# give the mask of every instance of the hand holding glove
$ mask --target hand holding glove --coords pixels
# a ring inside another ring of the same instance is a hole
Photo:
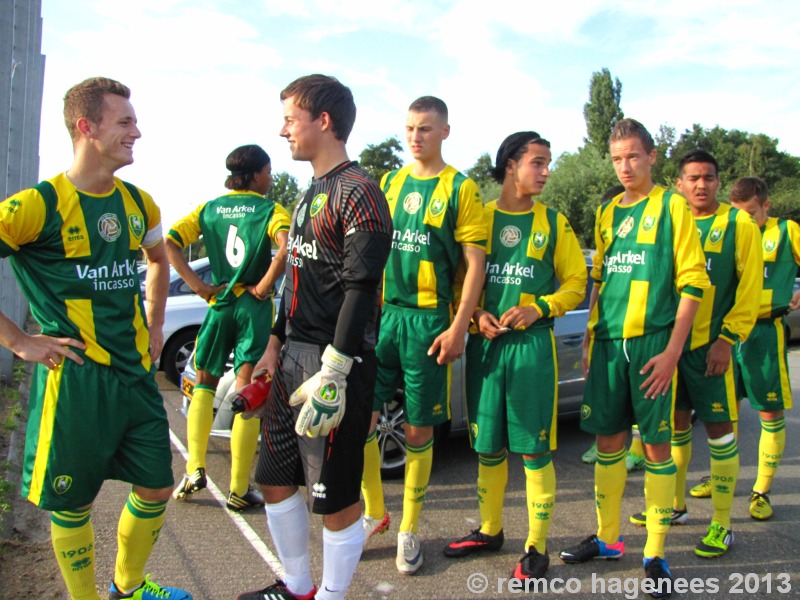
[[[320,371],[305,382],[290,396],[289,403],[293,406],[303,403],[295,428],[297,434],[311,437],[324,436],[339,425],[345,413],[346,389],[346,378],[351,369],[354,359],[336,350],[332,345],[328,345],[322,355]]]

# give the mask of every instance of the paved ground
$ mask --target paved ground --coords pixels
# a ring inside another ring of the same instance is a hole
[[[420,524],[426,563],[417,576],[401,576],[394,567],[395,539],[402,503],[402,482],[385,481],[386,503],[395,520],[389,533],[379,537],[363,556],[348,598],[423,598],[428,599],[516,597],[501,580],[509,576],[522,551],[527,525],[522,467],[519,457],[512,457],[505,512],[506,545],[500,552],[486,557],[456,561],[442,557],[441,547],[477,526],[478,513],[475,492],[476,459],[464,437],[454,437],[437,447],[431,484]],[[734,506],[735,544],[725,558],[710,562],[696,558],[691,550],[704,533],[711,514],[710,500],[689,499],[690,524],[674,528],[668,539],[668,557],[675,576],[686,580],[694,588],[673,598],[726,598],[741,592],[757,598],[800,597],[800,451],[797,434],[800,429],[800,412],[787,412],[787,447],[771,496],[777,514],[770,522],[760,523],[749,519],[747,496],[756,474],[758,415],[747,407],[743,410],[741,429],[742,471]],[[241,591],[262,587],[275,578],[278,567],[262,511],[235,517],[219,504],[228,490],[228,440],[214,438],[210,447],[208,472],[221,493],[204,492],[191,502],[172,505],[149,567],[158,580],[190,589],[198,600],[232,599]],[[641,561],[645,531],[626,522],[622,525],[628,553],[620,562],[567,566],[557,558],[558,550],[591,534],[596,526],[592,495],[593,468],[580,462],[580,456],[592,440],[573,422],[562,422],[559,431],[559,449],[554,458],[558,480],[557,505],[550,533],[551,581],[561,578],[568,583],[566,589],[541,595],[546,598],[636,598],[638,590],[634,588],[642,574]],[[113,482],[106,485],[95,508],[98,581],[111,581],[116,524],[127,486]],[[174,471],[178,480],[185,462],[180,452],[186,440],[180,397],[174,386],[160,379],[175,438]],[[708,453],[701,427],[694,434],[694,453],[689,476],[690,485],[708,470]],[[642,472],[629,476],[623,510],[625,516],[642,509]],[[321,568],[321,521],[315,517],[312,523],[312,568],[318,581]],[[795,402],[800,402],[800,347],[789,354]],[[487,590],[475,594],[469,586],[480,586],[485,582]]]

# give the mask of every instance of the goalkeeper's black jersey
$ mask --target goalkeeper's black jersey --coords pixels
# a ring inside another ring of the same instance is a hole
[[[363,346],[370,348],[375,346],[380,293],[379,280],[387,257],[367,256],[362,260],[375,261],[375,265],[354,264],[348,257],[352,255],[353,248],[347,248],[358,232],[385,236],[388,241],[392,233],[392,223],[385,197],[374,180],[355,162],[345,162],[320,178],[313,180],[310,188],[295,209],[289,234],[286,279],[281,307],[286,319],[286,334],[296,340],[323,345],[332,343],[347,286],[358,286],[367,273],[378,275],[375,284],[375,302],[370,313],[355,317],[366,321]]]

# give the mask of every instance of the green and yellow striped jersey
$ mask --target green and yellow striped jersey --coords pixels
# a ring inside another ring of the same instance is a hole
[[[245,292],[246,286],[258,283],[267,271],[272,259],[271,242],[277,243],[276,235],[280,231],[288,231],[290,226],[290,216],[284,207],[255,192],[237,190],[200,205],[192,213],[174,223],[168,234],[168,238],[183,248],[203,237],[212,273],[212,284],[217,285],[228,284],[226,288],[210,301],[211,306],[225,306]]]
[[[627,339],[655,332],[674,325],[679,295],[700,301],[710,282],[705,270],[705,260],[690,210],[684,197],[655,185],[647,197],[631,205],[620,206],[624,193],[601,205],[597,211],[595,230],[597,249],[591,274],[596,284],[600,286],[598,299],[591,313],[588,328],[596,339]]]
[[[706,259],[706,270],[712,285],[705,291],[686,342],[686,349],[691,350],[722,338],[732,344],[738,341],[745,341],[756,321],[762,285],[763,261],[760,250],[761,236],[756,223],[749,214],[721,203],[713,215],[694,218]]]
[[[490,235],[487,247],[486,272],[483,293],[479,306],[498,317],[514,306],[535,306],[543,318],[538,319],[532,327],[553,327],[553,317],[558,317],[575,308],[585,296],[587,279],[586,263],[577,238],[564,215],[536,201],[527,212],[507,212],[499,209],[496,200],[487,204],[484,208]]]
[[[764,266],[763,287],[758,315],[758,319],[775,318],[787,314],[793,293],[793,284],[797,274],[800,263],[800,226],[794,221],[770,217],[761,229]]]
[[[112,367],[130,381],[140,378],[150,371],[149,338],[137,271],[136,256],[140,247],[150,248],[162,241],[161,212],[148,194],[116,178],[113,190],[106,194],[91,194],[77,189],[63,173],[30,189],[21,191],[0,204],[0,257],[9,257],[20,286],[30,304],[32,314],[47,336],[78,338],[86,344],[85,352],[71,349],[98,363]]]
[[[439,308],[452,305],[454,296],[453,284],[463,245],[485,249],[487,234],[481,198],[476,183],[448,164],[436,177],[418,178],[412,174],[413,164],[384,175],[381,185],[388,202],[393,221],[392,248],[384,274],[383,297],[385,302],[409,308]]]

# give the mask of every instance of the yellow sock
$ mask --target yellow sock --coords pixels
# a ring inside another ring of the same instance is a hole
[[[489,535],[497,535],[503,528],[503,520],[502,516],[505,490],[508,479],[507,451],[504,450],[501,456],[479,455],[479,461],[477,485],[477,493],[481,518],[481,531]]]
[[[738,442],[738,421],[733,421],[732,424],[734,436],[737,440]]]
[[[740,462],[737,441],[731,433],[717,440],[709,440],[711,459],[712,502],[714,510],[712,519],[729,530],[731,508],[733,503],[735,488],[739,472]]]
[[[365,507],[365,515],[374,519],[382,519],[386,511],[385,507],[380,468],[380,452],[377,439],[377,432],[373,431],[368,437],[364,449],[364,469],[362,475],[361,489]]]
[[[644,457],[644,451],[641,436],[638,425],[633,425],[631,433],[632,433],[632,437],[630,446],[629,451],[639,457]]]
[[[198,385],[194,389],[187,415],[187,444],[189,456],[186,468],[188,474],[194,473],[197,469],[206,467],[206,456],[209,438],[213,420],[213,403],[216,389]]]
[[[597,535],[600,540],[609,544],[613,544],[617,542],[620,535],[620,516],[622,499],[627,476],[627,471],[625,463],[626,450],[624,448],[613,454],[606,454],[598,451],[598,459],[595,465],[595,496],[598,525]]]
[[[76,600],[101,600],[96,590],[94,548],[94,534],[91,518],[91,506],[87,509],[75,511],[59,511],[51,513],[51,537],[56,559],[71,599]]]
[[[524,461],[526,481],[526,497],[528,509],[529,525],[529,531],[525,546],[526,550],[533,546],[541,553],[545,553],[547,548],[547,537],[555,503],[556,477],[550,452],[538,458]]]
[[[433,438],[421,446],[413,446],[406,443],[407,458],[405,473],[403,510],[403,517],[399,528],[400,532],[410,531],[417,534],[419,517],[424,501],[431,473],[433,450]]]
[[[689,429],[682,431],[673,430],[671,442],[671,455],[677,469],[675,483],[675,494],[673,502],[673,508],[683,511],[686,507],[686,481],[688,469],[692,454],[692,428],[690,424]]]
[[[122,511],[118,527],[118,552],[116,560],[114,581],[118,589],[123,593],[127,593],[141,586],[144,580],[144,568],[159,534],[164,521],[164,516],[167,502],[147,502],[138,497],[132,490]]]
[[[257,447],[259,434],[261,427],[261,420],[256,418],[244,419],[240,415],[236,415],[234,419],[231,434],[231,476],[230,491],[240,496],[245,495],[249,489],[250,473]]]
[[[675,495],[675,483],[676,467],[672,457],[661,463],[652,463],[646,460],[645,485],[646,518],[647,538],[644,549],[644,557],[648,558],[659,557],[665,558],[664,548],[667,533],[669,529],[672,510],[673,499]]]
[[[767,421],[762,418],[761,423],[762,428],[759,446],[759,460],[757,478],[752,490],[765,494],[770,491],[772,481],[780,463],[785,445],[785,419],[782,417],[772,421]]]

